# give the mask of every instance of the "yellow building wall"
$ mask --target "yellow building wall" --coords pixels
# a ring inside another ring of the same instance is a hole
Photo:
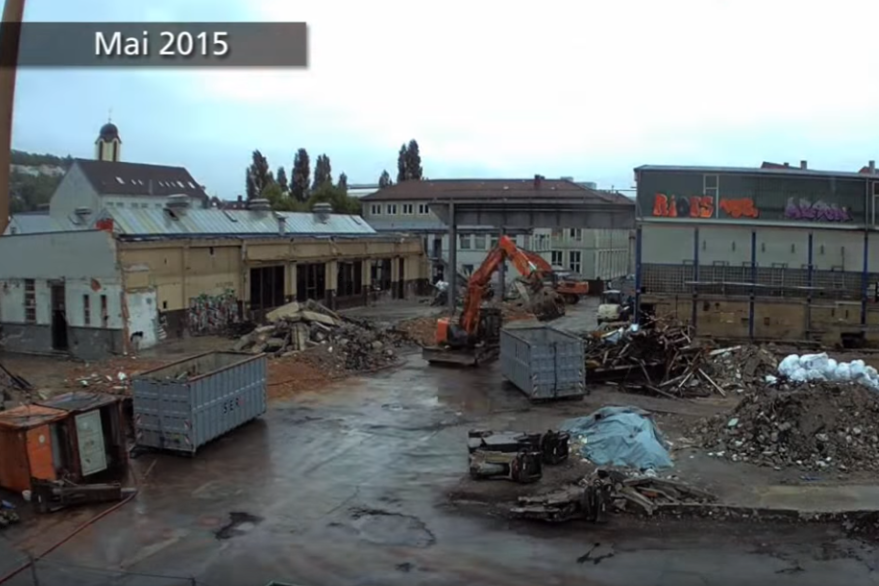
[[[296,263],[327,262],[326,289],[336,289],[337,261],[361,260],[364,264],[363,284],[369,284],[369,261],[381,258],[404,258],[404,280],[423,278],[423,253],[420,240],[416,238],[403,238],[386,241],[347,239],[343,242],[327,240],[206,240],[173,240],[153,242],[119,242],[118,255],[126,291],[155,289],[159,311],[173,311],[188,308],[190,299],[202,295],[220,295],[231,291],[238,300],[249,301],[249,269],[281,265],[285,266],[285,294],[293,297],[296,293]]]

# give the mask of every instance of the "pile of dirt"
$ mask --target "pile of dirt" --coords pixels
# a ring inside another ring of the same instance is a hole
[[[437,317],[430,317],[424,316],[402,321],[395,326],[395,330],[403,333],[408,336],[411,340],[421,346],[430,346],[435,343],[435,339],[437,323]]]
[[[714,417],[701,423],[693,432],[703,446],[716,456],[774,467],[796,466],[810,470],[879,470],[879,394],[858,384],[846,383],[811,383],[800,385],[782,384],[778,386],[757,388],[747,393],[732,414]]]
[[[130,382],[132,377],[143,372],[164,366],[170,361],[164,360],[146,359],[133,356],[127,357],[118,357],[95,363],[75,364],[65,376],[65,386],[71,388],[86,389],[90,391],[118,394],[127,394],[130,389]]]

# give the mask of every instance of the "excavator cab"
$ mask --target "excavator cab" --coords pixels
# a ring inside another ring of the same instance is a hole
[[[476,365],[497,357],[499,350],[500,331],[502,326],[502,314],[500,309],[490,307],[481,309],[479,324],[475,335],[468,335],[466,331],[451,318],[446,317],[438,319],[435,340],[435,346],[423,348],[422,355],[425,360],[432,363],[444,363],[466,365]]]

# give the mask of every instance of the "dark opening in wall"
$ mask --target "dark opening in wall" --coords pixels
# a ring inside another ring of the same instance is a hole
[[[380,259],[372,261],[370,271],[370,281],[374,289],[376,287],[384,291],[390,290],[392,281],[391,276],[391,259]]]
[[[363,290],[362,281],[362,263],[360,260],[351,262],[339,262],[337,265],[337,289],[336,294],[340,297],[361,295]]]
[[[275,308],[285,303],[284,292],[284,280],[285,274],[284,265],[254,268],[250,269],[250,310],[263,310]]]
[[[325,263],[305,263],[297,265],[297,300],[303,302],[309,299],[320,301],[324,300],[326,292],[326,267]]]

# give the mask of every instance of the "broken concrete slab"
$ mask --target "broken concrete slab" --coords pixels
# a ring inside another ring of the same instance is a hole
[[[294,318],[298,319],[298,315],[301,310],[301,305],[295,301],[276,308],[265,315],[265,320],[270,323],[274,323],[282,319],[289,319]]]

